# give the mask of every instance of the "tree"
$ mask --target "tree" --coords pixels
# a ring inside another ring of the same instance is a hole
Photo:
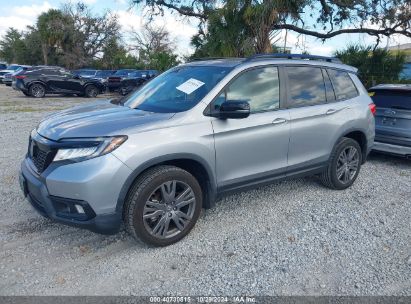
[[[24,61],[25,51],[26,53],[26,47],[23,40],[23,35],[17,30],[13,28],[9,28],[6,32],[5,36],[0,42],[0,57],[8,62],[13,63],[19,63]]]
[[[365,86],[369,87],[378,83],[390,83],[399,81],[399,76],[403,68],[405,61],[405,56],[402,52],[390,53],[384,49],[375,49],[371,46],[351,45],[345,49],[335,52],[335,56],[339,58],[344,63],[358,68],[358,73],[359,77]]]
[[[89,64],[94,60],[98,59],[101,55],[108,42],[114,38],[120,38],[120,26],[118,22],[118,16],[107,11],[100,15],[93,14],[90,8],[81,2],[76,4],[68,3],[63,7],[62,12],[67,18],[71,19],[72,25],[70,30],[72,39],[71,43],[65,46],[65,65],[75,67],[83,66]]]
[[[140,33],[133,31],[132,34],[133,45],[131,45],[131,49],[138,52],[139,62],[147,68],[156,69],[162,71],[167,69],[179,63],[177,57],[173,52],[175,48],[175,43],[171,38],[170,34],[164,27],[160,27],[149,24],[146,24]]]
[[[43,60],[45,65],[49,64],[49,54],[61,51],[71,38],[70,35],[71,31],[72,21],[69,17],[65,15],[59,10],[51,9],[46,12],[41,14],[38,18],[37,23],[37,28],[39,32],[41,41],[41,47],[43,56]]]
[[[130,55],[124,47],[122,42],[118,38],[112,37],[105,45],[103,49],[103,57],[95,61],[95,65],[100,68],[107,69],[130,68],[135,68],[139,66],[139,63],[136,57]]]
[[[377,37],[377,44],[383,36],[388,37],[395,34],[411,37],[411,0],[386,0],[382,1],[370,0],[262,0],[237,0],[236,4],[248,11],[249,21],[253,21],[252,16],[258,16],[257,21],[253,27],[259,32],[255,37],[257,41],[258,49],[263,51],[268,45],[270,31],[286,29],[325,40],[346,33],[364,33]],[[200,31],[217,10],[224,8],[233,1],[201,0],[132,0],[133,5],[142,6],[149,9],[152,15],[164,14],[164,9],[169,9],[183,16],[194,17],[200,19]]]

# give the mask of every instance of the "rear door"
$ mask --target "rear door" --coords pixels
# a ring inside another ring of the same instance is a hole
[[[288,95],[287,102],[287,106],[290,110],[291,124],[291,131],[288,158],[289,167],[287,171],[291,174],[322,167],[327,162],[341,128],[341,125],[349,119],[347,109],[348,109],[351,96],[347,93],[335,93],[335,86],[331,81],[326,70],[320,67],[310,66],[290,66],[286,68]],[[356,95],[358,95],[354,85],[351,80]],[[342,72],[349,78],[348,73]],[[338,70],[334,73],[340,73]]]
[[[375,90],[370,92],[371,97],[377,108],[375,119],[376,125],[376,141],[390,143],[394,144],[411,145],[411,142],[400,143],[401,138],[407,139],[411,139],[411,90],[385,90]]]

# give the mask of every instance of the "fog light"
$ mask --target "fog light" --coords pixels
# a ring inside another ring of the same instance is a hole
[[[75,207],[78,213],[82,214],[86,213],[85,212],[82,206],[81,205],[77,205],[76,203]]]

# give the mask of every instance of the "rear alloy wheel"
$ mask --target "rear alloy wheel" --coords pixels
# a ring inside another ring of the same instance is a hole
[[[320,175],[321,180],[324,185],[332,189],[342,190],[351,186],[356,179],[359,173],[362,162],[362,155],[361,148],[357,141],[350,138],[342,138],[338,143],[334,149],[331,156],[327,170]]]
[[[45,89],[44,85],[36,83],[32,85],[31,85],[29,89],[29,95],[36,98],[43,98],[45,95]]]
[[[85,96],[91,98],[93,98],[97,96],[99,92],[98,88],[96,86],[92,85],[88,85],[85,90]]]
[[[136,182],[132,188],[125,206],[124,213],[124,217],[127,229],[133,236],[155,246],[166,246],[178,241],[188,234],[195,224],[200,214],[202,205],[202,198],[201,189],[196,179],[188,172],[179,168],[171,166],[161,166],[150,170],[143,174]]]

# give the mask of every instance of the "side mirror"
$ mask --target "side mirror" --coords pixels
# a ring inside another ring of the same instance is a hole
[[[235,100],[229,100],[222,103],[219,110],[218,117],[224,119],[240,119],[248,117],[250,114],[250,106],[248,102],[247,101]]]
[[[80,76],[76,75],[72,75],[74,76],[71,78],[76,79],[78,79],[76,80],[80,79]]]

